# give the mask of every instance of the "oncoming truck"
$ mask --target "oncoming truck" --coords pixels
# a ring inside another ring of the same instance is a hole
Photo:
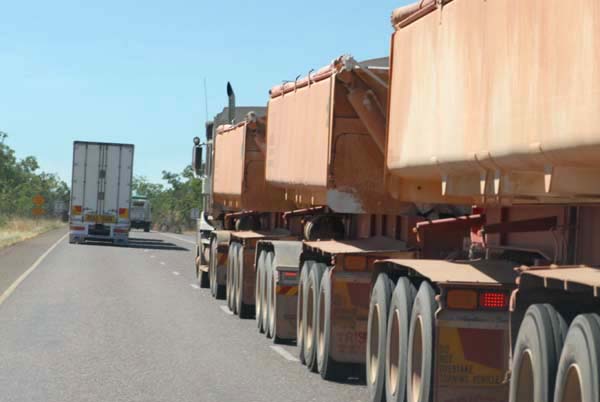
[[[116,244],[128,244],[130,224],[131,189],[133,166],[134,145],[128,144],[123,144],[75,141],[73,145],[73,156],[69,227],[69,243],[79,243],[89,240],[98,240],[111,241]]]

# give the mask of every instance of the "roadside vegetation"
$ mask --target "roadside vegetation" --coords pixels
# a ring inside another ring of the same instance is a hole
[[[0,248],[64,225],[61,221],[68,207],[69,191],[68,185],[56,175],[41,171],[36,158],[32,156],[28,156],[19,160],[15,157],[15,152],[6,142],[8,136],[0,131]],[[33,200],[35,196],[41,196],[44,202],[37,206]]]
[[[15,152],[7,143],[8,136],[0,131],[0,247],[27,239],[65,224],[69,205],[69,186],[56,175],[41,171],[37,159],[33,156],[28,156],[21,159],[16,158]],[[194,228],[195,223],[190,214],[192,208],[202,208],[201,201],[202,182],[194,177],[191,166],[187,166],[181,173],[162,172],[165,184],[153,183],[142,176],[135,176],[133,182],[133,194],[147,196],[151,203],[154,229],[180,233]],[[44,203],[40,206],[35,205],[34,197],[38,195],[44,198]],[[44,214],[36,215],[36,208],[41,209]]]
[[[202,208],[201,202],[202,184],[201,180],[194,178],[191,166],[187,166],[181,173],[177,174],[165,171],[163,171],[163,180],[167,183],[166,185],[149,182],[144,176],[135,176],[133,182],[133,190],[134,194],[147,196],[151,203],[153,224],[153,228],[156,230],[180,233],[195,228],[195,221],[190,217],[190,213],[193,208]]]

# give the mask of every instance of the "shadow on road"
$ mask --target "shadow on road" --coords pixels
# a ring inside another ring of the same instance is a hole
[[[190,251],[189,249],[170,242],[166,242],[160,239],[136,238],[129,238],[129,244],[125,245],[113,244],[112,242],[108,242],[91,240],[88,240],[84,243],[88,245],[109,246],[112,246],[128,248],[136,248],[158,250]]]

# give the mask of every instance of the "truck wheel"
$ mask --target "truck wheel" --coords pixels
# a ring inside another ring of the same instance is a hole
[[[208,288],[210,287],[209,274],[208,272],[205,272],[199,269],[198,270],[198,276],[199,286],[202,288]]]
[[[146,224],[145,224],[144,228],[144,232],[150,232],[150,224],[148,223]]]
[[[238,279],[236,287],[237,289],[236,293],[237,297],[237,309],[239,317],[243,319],[248,318],[252,318],[253,310],[252,306],[244,303],[243,301],[244,299],[244,253],[245,247],[241,246],[239,249],[238,266]],[[251,269],[251,267],[247,267],[245,268]]]
[[[373,402],[383,402],[385,393],[385,354],[388,314],[393,286],[393,284],[386,273],[379,274],[372,290],[369,308],[366,349],[366,372],[367,386],[370,398],[368,399]]]
[[[240,256],[239,252],[242,246],[238,243],[235,244],[235,250],[233,258],[232,279],[230,283],[231,289],[232,308],[232,312],[237,315],[238,314],[237,305],[238,295],[237,290],[237,286],[239,279]]]
[[[272,287],[273,265],[274,255],[270,251],[267,255],[265,266],[265,280],[264,299],[265,305],[267,310],[266,319],[264,323],[264,328],[267,338],[272,338],[271,329],[271,322],[273,313],[271,301],[272,291]]]
[[[512,369],[510,382],[509,397],[509,402],[551,401],[554,390],[554,384],[560,353],[567,331],[567,327],[564,320],[550,304],[534,304],[529,307],[520,326],[513,354]]]
[[[266,252],[261,250],[257,262],[256,275],[255,298],[255,315],[257,323],[258,330],[262,333],[262,296],[261,298],[262,284],[263,280],[262,277],[264,274],[264,264]]]
[[[409,330],[410,317],[417,291],[410,281],[405,277],[401,277],[397,283],[391,298],[386,337],[385,374],[385,393],[388,402],[404,402],[406,394],[406,384]]]
[[[264,280],[262,293],[263,295],[263,328],[265,335],[270,339],[271,335],[269,331],[269,324],[271,317],[272,312],[271,309],[269,296],[271,291],[271,279],[273,264],[274,256],[273,252],[268,252],[265,259],[264,272]]]
[[[215,270],[217,256],[216,239],[213,237],[210,242],[209,256],[208,261],[209,270],[210,288],[211,295],[216,298],[216,289],[217,285],[216,276],[216,268]]]
[[[306,310],[304,306],[307,295],[308,285],[307,283],[309,274],[313,264],[313,261],[304,261],[300,274],[298,289],[297,314],[297,346],[299,353],[299,359],[302,364],[306,363],[304,355],[304,339],[306,335]]]
[[[420,286],[416,296],[411,315],[409,337],[409,352],[407,362],[407,400],[418,402],[427,402],[431,400],[432,382],[433,346],[434,326],[434,316],[436,305],[435,298],[435,293],[431,286],[428,282],[423,282]]]
[[[231,243],[228,249],[228,262],[226,276],[226,292],[227,304],[230,310],[233,311],[233,294],[232,287],[233,275],[235,264],[236,254],[237,256],[236,249],[236,243]]]
[[[318,300],[321,280],[326,267],[324,263],[314,263],[313,267],[310,271],[308,279],[308,287],[303,307],[306,311],[306,319],[305,323],[306,329],[304,340],[304,356],[307,368],[314,373],[318,370],[316,354],[316,346],[317,342],[316,335],[316,325],[318,318]]]
[[[277,273],[276,266],[272,262],[270,272],[270,276],[266,279],[270,281],[270,286],[268,295],[268,299],[270,312],[268,326],[268,332],[274,343],[280,343],[280,340],[277,336],[276,330],[277,310],[277,302],[276,298],[277,294],[277,280],[276,282]]]
[[[318,370],[322,378],[326,380],[335,380],[344,378],[344,369],[343,365],[334,361],[331,355],[331,301],[332,293],[331,270],[326,270],[322,277],[317,307],[318,311],[317,330],[317,350],[316,348]]]
[[[583,314],[576,317],[569,327],[560,358],[558,366],[554,396],[554,402],[572,402],[595,401],[600,400],[600,317],[596,314]]]

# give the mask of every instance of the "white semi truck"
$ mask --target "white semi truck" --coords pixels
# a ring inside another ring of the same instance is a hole
[[[128,244],[130,225],[131,191],[133,166],[134,146],[130,144],[123,144],[92,142],[74,141],[73,153],[72,179],[70,209],[70,226],[69,239],[70,243],[79,243],[89,240],[107,240],[117,244]]]
[[[152,223],[151,208],[150,200],[145,197],[139,196],[133,196],[132,200],[132,204],[130,214],[131,228],[142,229],[146,232],[150,231]]]

